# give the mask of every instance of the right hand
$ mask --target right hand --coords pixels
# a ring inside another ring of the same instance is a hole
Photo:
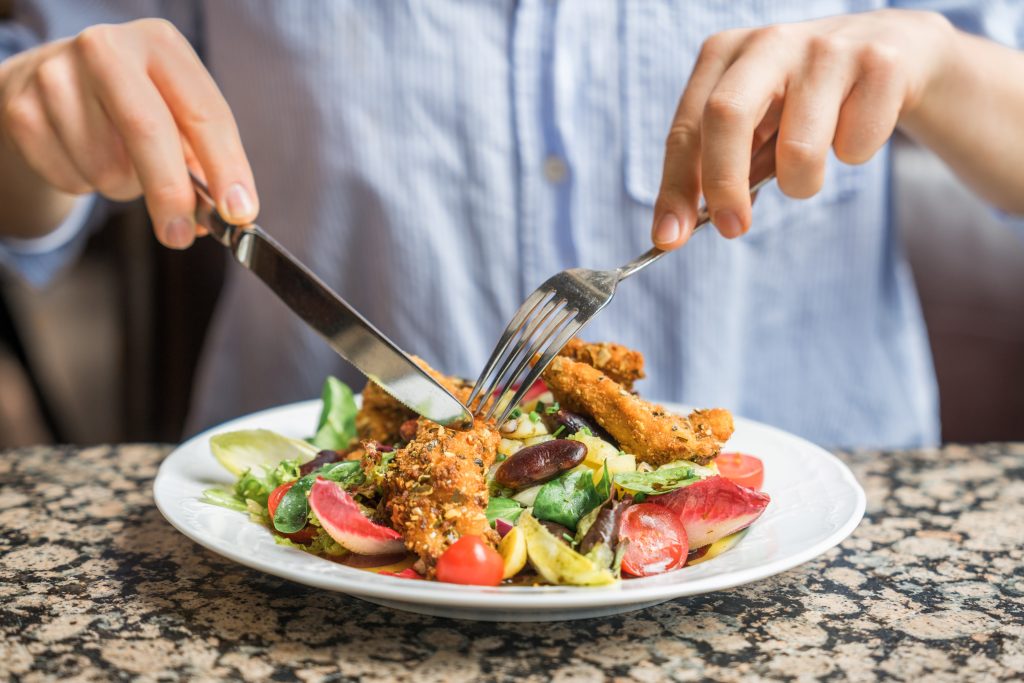
[[[230,107],[186,39],[170,23],[157,19],[145,19],[124,24],[91,26],[74,38],[49,43],[12,57],[0,64],[0,137],[5,137],[40,178],[60,191],[77,195],[95,191],[120,202],[143,195],[158,239],[168,247],[185,248],[193,242],[196,232],[194,217],[196,197],[188,175],[189,168],[204,176],[225,220],[235,224],[252,223],[259,209],[254,180]]]

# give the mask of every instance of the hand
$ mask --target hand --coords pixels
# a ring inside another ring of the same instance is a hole
[[[671,250],[685,243],[692,231],[701,194],[705,198],[711,219],[723,236],[732,238],[746,233],[752,220],[749,181],[751,155],[777,132],[775,164],[779,189],[793,198],[808,198],[821,190],[828,151],[831,146],[840,160],[852,164],[865,163],[886,143],[898,123],[910,118],[943,69],[946,47],[955,31],[938,13],[886,10],[755,29],[738,29],[714,35],[705,42],[677,110],[668,136],[663,178],[655,210],[652,238],[657,246]]]
[[[165,20],[147,19],[124,24],[91,26],[76,37],[40,46],[0,63],[0,134],[10,146],[0,150],[0,169],[27,166],[44,182],[64,193],[79,194],[97,191],[114,200],[129,200],[143,194],[158,238],[167,246],[183,249],[191,244],[196,233],[194,215],[196,198],[186,168],[192,168],[205,176],[224,218],[240,225],[254,220],[258,211],[254,180],[231,112],[220,91],[184,37]],[[19,160],[3,159],[17,153]]]

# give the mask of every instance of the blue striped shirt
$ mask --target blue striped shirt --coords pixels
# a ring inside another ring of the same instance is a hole
[[[669,122],[703,39],[720,30],[879,8],[886,3],[870,0],[691,2],[663,0],[561,0],[400,2],[237,0],[194,2],[147,0],[41,1],[22,3],[16,21],[0,25],[0,55],[98,23],[153,15],[169,17],[194,43],[233,107],[262,195],[260,223],[398,343],[447,372],[475,377],[513,310],[540,282],[563,267],[616,267],[649,247],[649,231]],[[806,202],[787,199],[773,186],[763,191],[755,206],[753,229],[745,238],[728,242],[710,230],[623,285],[610,307],[593,322],[584,336],[621,342],[645,352],[650,370],[639,390],[648,397],[730,409],[833,446],[910,446],[935,442],[939,436],[935,379],[915,290],[891,221],[887,151],[860,167],[830,160],[824,191]],[[191,425],[196,428],[266,406],[313,396],[328,372],[362,384],[351,370],[247,273],[231,268],[200,367]],[[946,13],[963,27],[1015,45],[1023,37],[1021,11],[1014,3],[920,2]],[[77,249],[78,238],[41,254],[7,245],[0,259],[38,281],[46,278]]]

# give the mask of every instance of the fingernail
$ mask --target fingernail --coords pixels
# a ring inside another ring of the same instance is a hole
[[[179,217],[170,221],[165,228],[164,233],[164,239],[165,245],[172,248],[181,249],[189,247],[192,243],[194,239],[195,229],[193,222],[187,218]]]
[[[250,219],[254,211],[254,203],[248,191],[243,185],[236,183],[229,187],[225,195],[224,201],[226,210],[226,218],[234,220],[243,220]]]
[[[742,224],[737,214],[730,210],[722,210],[715,211],[713,218],[713,223],[725,237],[739,237],[742,233]]]
[[[680,225],[676,216],[672,213],[666,213],[661,218],[656,225],[652,235],[653,241],[657,244],[671,244],[678,240],[681,234]]]

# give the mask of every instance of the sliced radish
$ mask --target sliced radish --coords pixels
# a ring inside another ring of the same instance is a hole
[[[367,555],[398,553],[404,551],[404,543],[400,534],[394,530],[373,522],[364,515],[353,498],[336,483],[318,477],[310,491],[308,500],[310,507],[320,522],[323,529],[337,542],[351,552]]]
[[[686,531],[690,551],[706,546],[722,538],[745,528],[754,522],[763,512],[770,501],[769,495],[740,486],[721,476],[715,476],[663,495],[651,496],[647,502],[665,506],[677,514]]]

